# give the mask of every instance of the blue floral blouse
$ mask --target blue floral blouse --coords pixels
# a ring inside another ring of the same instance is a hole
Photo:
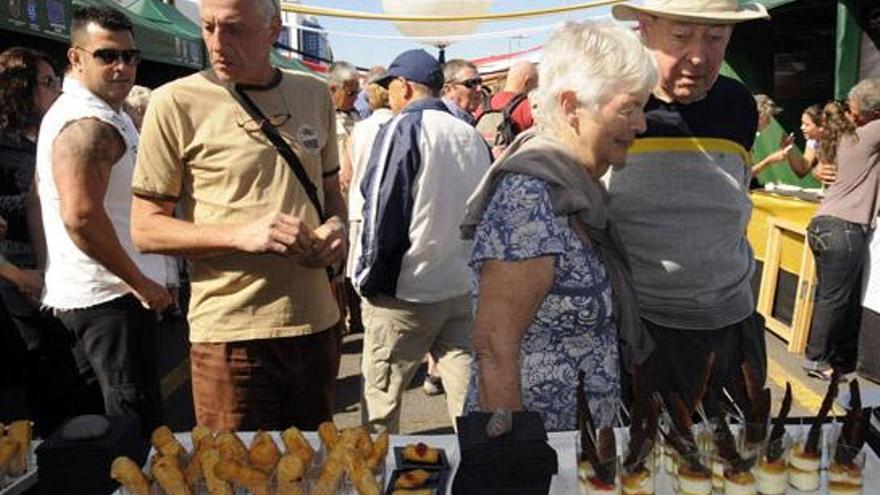
[[[612,425],[616,416],[620,392],[617,329],[612,317],[611,288],[604,266],[595,249],[585,247],[565,216],[556,216],[552,209],[548,187],[545,182],[527,175],[509,174],[501,179],[476,231],[471,261],[471,292],[475,310],[479,291],[479,274],[485,260],[516,261],[544,256],[555,256],[555,281],[521,342],[520,361],[523,408],[541,413],[547,431],[576,429],[576,391],[578,369],[586,372],[585,390],[597,427]],[[478,411],[478,388],[479,364],[475,358],[464,412]]]

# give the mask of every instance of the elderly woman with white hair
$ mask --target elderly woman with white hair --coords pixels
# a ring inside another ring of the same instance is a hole
[[[628,149],[638,133],[645,131],[644,106],[658,78],[655,63],[633,32],[610,23],[566,23],[545,45],[535,97],[539,108],[535,127],[519,136],[496,162],[470,200],[462,232],[475,240],[472,256],[472,294],[475,300],[474,347],[476,356],[465,411],[531,410],[540,413],[547,431],[576,428],[575,394],[579,371],[585,372],[584,389],[597,427],[613,423],[621,396],[621,369],[630,369],[644,362],[654,346],[640,320],[622,248],[605,211],[605,191],[599,180],[610,167],[624,166]]]

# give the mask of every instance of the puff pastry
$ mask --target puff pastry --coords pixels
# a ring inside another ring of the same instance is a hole
[[[221,479],[233,482],[244,487],[251,492],[252,495],[270,495],[269,488],[269,478],[265,473],[232,459],[221,458],[214,466],[214,473]]]
[[[111,465],[110,477],[118,482],[134,495],[150,495],[150,485],[149,481],[138,465],[128,457],[122,456],[115,458]]]
[[[156,428],[151,435],[151,444],[162,456],[176,458],[180,462],[185,451],[181,444],[177,440],[174,436],[173,432],[166,426],[163,425]]]
[[[268,475],[272,473],[281,457],[281,453],[270,433],[263,431],[258,431],[253,438],[251,444],[249,451],[249,459],[252,466],[257,469]]]
[[[217,476],[214,469],[216,464],[220,461],[221,457],[219,449],[212,445],[208,445],[201,454],[199,458],[206,485],[209,495],[234,495],[231,484]]]
[[[28,420],[19,420],[12,423],[6,427],[7,437],[14,441],[18,444],[18,449],[8,465],[7,472],[14,476],[18,476],[22,475],[27,471],[32,437],[33,423]]]
[[[283,456],[278,462],[276,474],[277,490],[277,495],[304,495],[302,487],[306,467],[304,459],[295,454],[288,454]]]
[[[193,495],[186,481],[183,472],[181,471],[178,457],[159,455],[154,458],[151,468],[151,472],[162,488],[166,495]]]

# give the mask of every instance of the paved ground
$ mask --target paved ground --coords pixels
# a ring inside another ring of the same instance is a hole
[[[184,324],[179,321],[164,324],[160,333],[160,367],[166,422],[174,431],[189,430],[194,424],[189,373],[188,348]],[[786,381],[791,382],[794,392],[793,416],[805,416],[815,414],[820,405],[826,384],[806,376],[800,367],[803,360],[802,356],[788,353],[783,342],[768,331],[767,336],[768,357],[768,384],[772,390],[774,401],[773,412],[778,409]],[[424,365],[404,396],[401,433],[446,433],[452,431],[446,408],[444,396],[427,397],[420,388],[425,369]],[[335,420],[341,426],[351,426],[360,424],[359,388],[360,384],[359,361],[362,340],[360,333],[345,337],[341,369],[337,387],[338,393]],[[0,391],[0,407],[7,411],[21,409],[22,390],[16,388],[6,388]]]
[[[190,429],[194,423],[189,376],[189,362],[187,356],[187,346],[182,324],[176,324],[166,328],[161,335],[160,346],[163,357],[160,367],[163,376],[162,389],[165,405],[166,422],[176,431]],[[451,423],[448,418],[444,396],[429,397],[422,392],[421,384],[425,374],[424,364],[404,397],[401,433],[452,433]],[[335,421],[341,427],[361,425],[360,390],[360,356],[362,345],[362,334],[352,334],[344,339],[342,363],[337,383],[337,393]]]
[[[787,381],[792,384],[794,399],[792,416],[805,416],[814,414],[818,410],[827,384],[806,376],[800,367],[804,357],[787,352],[784,341],[767,332],[768,361],[768,383],[774,398],[774,413],[778,408]],[[188,374],[189,370],[186,358],[186,342],[179,324],[163,332],[162,353],[165,357],[161,363],[163,374],[163,394],[166,398],[166,417],[170,426],[176,430],[191,428],[193,421]],[[429,397],[422,392],[421,385],[425,371],[424,365],[404,396],[401,433],[428,433],[451,432],[451,425],[447,414],[444,396]],[[351,426],[360,424],[360,405],[359,401],[361,334],[355,334],[345,337],[341,368],[337,386],[338,393],[335,420],[341,426]]]

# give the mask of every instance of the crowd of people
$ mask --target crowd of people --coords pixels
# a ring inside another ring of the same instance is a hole
[[[462,59],[442,63],[423,50],[408,50],[362,77],[352,63],[334,62],[326,78],[273,68],[268,55],[282,27],[276,0],[202,0],[199,13],[211,67],[154,89],[133,91],[140,56],[128,18],[109,7],[79,7],[73,14],[68,74],[62,80],[45,54],[20,47],[0,54],[0,144],[5,182],[0,202],[3,231],[0,296],[26,343],[29,404],[43,435],[68,416],[81,413],[138,414],[145,433],[162,421],[156,350],[157,317],[176,305],[177,260],[186,259],[191,296],[188,307],[192,391],[197,423],[215,430],[313,429],[332,418],[342,336],[362,331],[362,423],[373,431],[399,432],[402,396],[424,360],[430,361],[426,393],[445,392],[450,420],[471,411],[538,410],[548,430],[574,429],[579,371],[586,373],[585,392],[598,425],[612,425],[634,377],[649,377],[653,388],[695,399],[706,362],[716,383],[730,383],[746,364],[762,384],[766,375],[765,329],[750,285],[755,263],[745,232],[751,214],[750,173],[787,158],[799,176],[816,169],[831,184],[808,234],[820,277],[810,347],[811,369],[852,368],[858,277],[877,212],[880,81],[864,80],[849,93],[847,120],[833,105],[805,110],[802,130],[810,141],[801,157],[786,138],[779,151],[750,171],[750,148],[766,119],[745,85],[719,74],[735,23],[768,17],[764,7],[726,2],[696,12],[683,0],[614,5],[614,18],[637,23],[637,32],[614,23],[572,22],[558,29],[545,44],[541,62],[514,65],[502,90],[489,97],[476,66]],[[501,140],[484,124],[494,113]]]

